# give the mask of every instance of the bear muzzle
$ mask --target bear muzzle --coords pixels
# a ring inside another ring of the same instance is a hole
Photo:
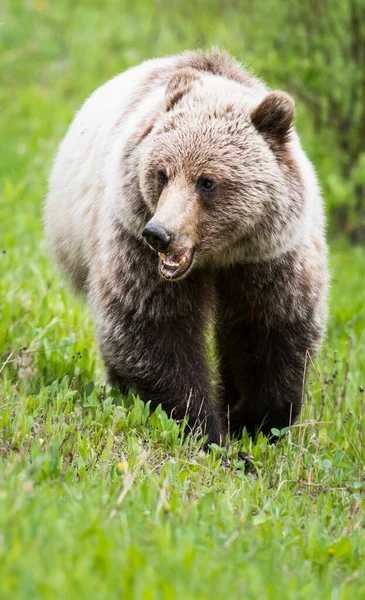
[[[159,273],[164,279],[171,280],[177,280],[187,275],[192,265],[194,256],[194,247],[188,247],[182,248],[177,246],[176,240],[173,240],[174,236],[163,227],[152,222],[150,222],[143,228],[142,235],[150,247],[158,253],[159,259]]]

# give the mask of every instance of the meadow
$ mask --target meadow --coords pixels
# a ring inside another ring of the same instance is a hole
[[[0,159],[0,600],[111,598],[158,599],[258,598],[351,600],[365,597],[365,283],[365,246],[352,244],[332,226],[329,233],[331,277],[328,335],[312,367],[301,420],[274,446],[261,435],[254,441],[245,436],[227,449],[215,447],[205,454],[198,440],[182,438],[179,426],[160,409],[153,413],[131,394],[126,399],[104,384],[103,366],[95,345],[92,318],[82,301],[74,296],[50,260],[43,236],[42,213],[48,175],[54,153],[76,109],[95,88],[114,74],[148,57],[176,52],[198,44],[217,43],[238,54],[238,40],[215,12],[211,20],[201,6],[186,4],[180,21],[162,4],[137,0],[132,10],[125,0],[72,2],[67,0],[10,1],[0,8],[1,148]],[[306,119],[305,106],[298,105],[298,128],[308,143],[306,147],[312,159],[310,137],[305,137]],[[238,458],[240,450],[252,454],[255,460],[248,470]],[[205,32],[201,41],[195,31]]]

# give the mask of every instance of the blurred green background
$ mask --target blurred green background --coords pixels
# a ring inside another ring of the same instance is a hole
[[[4,151],[0,155],[0,171],[22,188],[36,184],[35,179],[41,176],[44,185],[44,161],[48,161],[74,112],[93,89],[117,73],[147,58],[176,53],[189,48],[217,45],[230,51],[273,88],[281,88],[291,93],[297,103],[297,124],[305,149],[317,168],[327,206],[330,234],[344,233],[353,242],[363,242],[365,238],[365,0],[289,0],[285,2],[278,0],[212,0],[208,2],[187,0],[135,0],[131,2],[124,0],[2,0],[0,12],[0,58],[1,78],[0,101],[2,106]],[[32,163],[25,159],[30,151],[32,155]]]

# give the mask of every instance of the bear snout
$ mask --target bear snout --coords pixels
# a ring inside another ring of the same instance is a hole
[[[142,235],[151,247],[158,252],[166,252],[169,246],[172,239],[172,235],[168,231],[162,227],[153,223],[149,222],[143,229]]]

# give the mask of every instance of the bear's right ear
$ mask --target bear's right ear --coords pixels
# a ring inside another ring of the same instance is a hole
[[[178,71],[171,76],[166,87],[165,100],[166,110],[169,111],[181,98],[183,96],[191,90],[193,85],[196,80],[200,79],[198,72],[190,68],[186,68]]]
[[[257,130],[270,142],[277,143],[281,143],[285,142],[293,123],[294,115],[294,102],[288,94],[280,91],[272,91],[263,100],[251,113],[251,119]]]

